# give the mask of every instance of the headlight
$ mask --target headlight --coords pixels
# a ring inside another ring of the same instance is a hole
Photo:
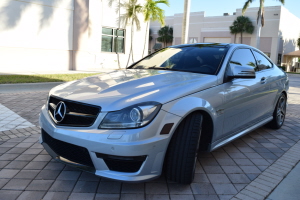
[[[156,102],[144,102],[146,103],[142,103],[131,106],[118,111],[112,112],[110,112],[105,116],[100,125],[99,128],[108,129],[117,129],[136,128],[141,127],[146,125],[152,121],[158,112],[162,105]]]

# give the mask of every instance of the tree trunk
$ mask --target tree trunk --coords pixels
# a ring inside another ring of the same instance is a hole
[[[119,69],[121,69],[120,62],[119,54],[118,49],[117,47],[117,52],[116,50],[117,55],[118,65]],[[120,0],[119,1],[118,7],[119,11],[118,13],[119,15],[119,20],[118,18],[119,24],[118,22],[118,27],[120,30]],[[118,47],[118,44],[117,42],[115,46]],[[118,34],[117,37],[118,39]]]
[[[244,32],[241,32],[241,44],[243,44],[243,38],[242,33]]]
[[[181,43],[183,44],[187,44],[188,33],[189,25],[190,8],[190,0],[185,0],[184,3],[184,12],[183,19],[182,32],[182,36]]]
[[[234,39],[234,43],[236,43],[236,36],[237,34],[235,32]]]
[[[131,19],[132,20],[131,27],[131,43],[130,41],[131,45],[129,55],[126,67],[127,69],[129,62],[131,53],[132,55],[133,53],[132,49],[133,43],[133,28],[134,22],[133,18],[134,20],[135,7],[133,7],[133,15]],[[133,54],[132,56],[132,60],[134,63],[133,58]]]
[[[127,63],[126,66],[127,69],[129,63],[130,57],[132,53],[133,38],[133,21],[132,19],[131,30],[131,43],[130,50]]]
[[[258,18],[257,30],[256,37],[256,48],[259,49],[260,47],[260,42],[261,28],[262,24],[261,23],[262,19],[262,15],[263,9],[261,8],[259,13],[257,14],[259,15]],[[262,5],[262,0],[260,0],[260,5]]]
[[[142,57],[144,57],[145,50],[147,39],[148,32],[149,26],[149,20],[147,23],[145,37],[144,43],[144,47]],[[149,37],[148,40],[149,42]]]

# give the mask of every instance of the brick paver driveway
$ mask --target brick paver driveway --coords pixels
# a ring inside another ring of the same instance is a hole
[[[300,158],[290,153],[296,152],[298,147],[300,138],[300,75],[290,75],[290,94],[288,112],[284,126],[278,130],[272,130],[264,127],[260,128],[237,140],[211,153],[200,153],[194,182],[190,185],[181,185],[166,181],[164,174],[158,179],[144,183],[133,184],[114,181],[92,175],[61,164],[51,159],[38,142],[39,133],[38,122],[38,113],[41,106],[45,103],[47,92],[10,94],[0,94],[0,117],[4,114],[1,109],[8,109],[13,115],[10,121],[2,122],[2,128],[11,129],[0,132],[0,200],[13,199],[57,199],[61,200],[66,199],[165,199],[233,199],[264,199],[270,192],[294,166]],[[17,127],[28,126],[25,128]]]

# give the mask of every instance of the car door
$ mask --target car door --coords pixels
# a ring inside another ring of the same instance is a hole
[[[263,103],[260,108],[261,114],[262,115],[268,117],[266,116],[271,116],[274,110],[273,102],[275,101],[276,95],[278,91],[278,86],[276,82],[277,81],[277,77],[275,76],[273,64],[263,54],[253,49],[253,53],[255,57],[257,62],[258,70],[255,74],[261,78],[261,84],[265,86],[264,87],[263,89],[265,92]]]
[[[261,82],[262,80],[263,74],[256,74],[256,78],[247,79],[241,78],[234,78],[234,79],[225,81],[224,86],[225,93],[224,114],[223,132],[219,139],[225,139],[247,128],[251,125],[257,121],[261,120],[262,114],[265,112],[260,109],[265,104],[264,99],[266,94],[264,93],[269,89]],[[257,73],[258,69],[256,61],[251,50],[247,48],[242,48],[234,51],[228,64],[226,73],[230,73],[232,68],[237,65],[254,67]]]

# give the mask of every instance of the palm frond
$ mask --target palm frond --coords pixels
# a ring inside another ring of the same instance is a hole
[[[115,1],[118,1],[116,0],[108,0],[108,6],[111,7]]]
[[[258,25],[259,21],[261,9],[259,8],[257,15],[257,23]]]
[[[133,22],[137,28],[137,30],[140,30],[141,28],[139,18],[137,16],[132,19],[133,21]]]
[[[242,15],[244,15],[247,9],[253,1],[254,0],[247,0],[244,5],[242,11]]]
[[[156,4],[162,3],[160,4],[166,4],[164,5],[170,6],[169,2],[167,1],[169,0],[158,0],[160,1],[156,1],[155,0]]]
[[[263,9],[264,7],[264,0],[260,0],[260,8]]]
[[[284,5],[285,4],[285,0],[278,0]]]
[[[261,19],[261,23],[262,27],[264,27],[264,23],[265,25],[264,20],[264,11],[262,11]]]
[[[147,0],[143,10],[144,16],[144,21],[150,21],[148,20],[155,21],[159,21],[163,27],[165,23],[164,20],[165,16],[164,15],[164,10],[159,7],[158,4],[164,4],[168,6],[169,6],[169,4],[168,0]]]

